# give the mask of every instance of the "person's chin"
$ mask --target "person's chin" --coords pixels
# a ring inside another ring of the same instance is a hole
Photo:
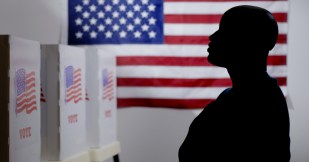
[[[210,54],[207,59],[209,63],[213,64],[213,65],[221,67],[225,67],[225,64],[221,61],[220,60],[220,59],[214,57]]]

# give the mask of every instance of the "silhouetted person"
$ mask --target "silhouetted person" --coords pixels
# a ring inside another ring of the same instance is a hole
[[[185,140],[179,150],[179,162],[288,162],[290,158],[289,117],[285,99],[275,79],[271,78],[266,72],[267,58],[268,53],[274,46],[277,40],[278,34],[278,26],[273,16],[266,10],[258,7],[250,6],[237,6],[226,11],[221,19],[219,29],[215,33],[210,36],[210,41],[208,50],[209,54],[208,58],[209,62],[217,66],[226,68],[232,80],[232,87],[223,91],[215,101],[206,106],[204,110],[194,120],[190,126],[188,134]]]

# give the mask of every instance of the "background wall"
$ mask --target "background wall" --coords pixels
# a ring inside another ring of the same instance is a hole
[[[177,152],[179,147],[186,135],[189,125],[196,115],[194,112],[185,110],[157,109],[149,109],[134,108],[118,110],[118,118],[119,140],[121,141],[122,149],[120,156],[121,162],[178,162]],[[304,162],[309,161],[309,108],[308,104],[309,96],[309,35],[309,9],[309,1],[305,0],[290,0],[289,26],[288,45],[289,43],[288,62],[288,87],[290,98],[294,108],[290,110],[291,130],[291,144],[292,158],[291,162]],[[60,0],[0,0],[0,34],[10,34],[40,41],[41,43],[48,44],[58,43],[60,39]]]

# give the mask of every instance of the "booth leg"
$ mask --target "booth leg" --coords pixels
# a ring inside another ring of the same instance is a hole
[[[119,155],[117,153],[114,157],[113,155],[113,161],[115,162],[119,162]]]

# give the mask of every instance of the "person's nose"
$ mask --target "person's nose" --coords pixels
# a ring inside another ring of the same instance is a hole
[[[209,40],[212,41],[216,41],[218,39],[219,31],[218,29],[216,32],[214,32],[211,36],[210,34]]]

